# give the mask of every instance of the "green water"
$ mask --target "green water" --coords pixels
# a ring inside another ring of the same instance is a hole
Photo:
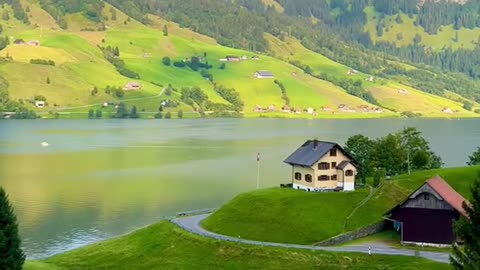
[[[289,181],[290,169],[281,162],[287,155],[307,139],[315,138],[343,143],[349,136],[359,133],[375,137],[409,126],[419,127],[431,143],[434,150],[441,155],[447,166],[462,166],[475,145],[480,145],[480,120],[405,120],[397,119],[375,120],[316,120],[244,119],[222,120],[103,121],[0,121],[0,185],[6,189],[16,209],[26,252],[30,258],[43,257],[127,232],[157,221],[165,216],[181,211],[219,206],[241,192],[256,188],[256,153],[261,152],[261,187],[271,187]],[[41,142],[48,142],[50,147],[42,147]]]

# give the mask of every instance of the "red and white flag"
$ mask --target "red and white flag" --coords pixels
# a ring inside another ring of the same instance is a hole
[[[260,160],[260,154],[258,151],[257,156],[257,162],[261,161]]]

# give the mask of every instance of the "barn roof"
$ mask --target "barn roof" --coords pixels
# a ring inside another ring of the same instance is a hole
[[[439,176],[435,176],[435,177],[427,181],[427,184],[445,200],[449,204],[456,210],[461,214],[465,216],[466,214],[463,208],[463,201],[467,201],[457,192],[443,179]]]
[[[330,151],[331,149],[336,148],[344,153],[347,157],[351,159],[352,163],[355,163],[354,159],[336,143],[320,141],[316,140],[308,140],[286,159],[284,162],[293,165],[298,165],[302,166],[311,167]]]
[[[257,74],[261,76],[273,76],[273,73],[270,71],[257,71]]]

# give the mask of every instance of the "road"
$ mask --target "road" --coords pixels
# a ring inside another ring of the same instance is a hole
[[[217,234],[206,230],[200,226],[201,222],[211,214],[203,214],[194,216],[172,219],[172,222],[185,230],[195,234],[223,241],[235,242],[244,244],[295,249],[316,250],[335,252],[341,252],[368,253],[369,247],[367,246],[333,247],[324,247],[307,245],[287,244],[283,243],[263,242],[238,238]],[[416,255],[414,250],[392,248],[380,245],[373,245],[371,249],[372,254],[392,255],[409,256],[413,257],[416,256],[443,263],[449,263],[449,253],[418,251]]]

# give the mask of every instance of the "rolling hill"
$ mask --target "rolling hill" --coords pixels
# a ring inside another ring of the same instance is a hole
[[[164,100],[174,101],[165,107],[165,111],[175,112],[181,110],[193,117],[204,111],[233,111],[232,99],[219,90],[220,86],[231,89],[238,94],[244,106],[239,110],[247,117],[269,116],[274,117],[324,117],[357,118],[399,116],[403,111],[428,117],[475,117],[479,115],[463,108],[466,101],[478,106],[474,101],[454,93],[448,97],[429,94],[402,83],[401,79],[378,78],[374,75],[360,72],[350,75],[346,74],[353,69],[309,49],[293,36],[282,40],[264,32],[269,48],[267,52],[256,52],[223,46],[213,38],[198,33],[153,14],[147,14],[148,24],[141,23],[117,8],[105,2],[100,12],[101,21],[92,20],[83,11],[65,14],[66,29],[62,29],[57,21],[35,0],[21,0],[20,3],[28,16],[29,24],[17,19],[12,6],[5,4],[0,8],[0,14],[10,14],[9,19],[0,20],[3,30],[0,35],[7,36],[11,43],[1,51],[0,75],[7,81],[10,99],[17,100],[46,117],[52,117],[60,113],[66,117],[85,117],[89,109],[104,110],[106,116],[116,111],[114,105],[123,101],[128,107],[135,106],[146,117],[153,117]],[[357,94],[349,92],[337,79],[359,82],[363,92],[372,95],[374,99],[366,99]],[[141,85],[141,91],[125,91],[124,95],[106,89],[110,87],[123,88],[128,82],[135,82]],[[196,87],[201,88],[202,98],[182,96],[182,89]],[[254,79],[255,71],[269,70],[275,75],[274,79]],[[46,108],[35,108],[31,102],[37,97],[46,98],[47,104]],[[277,1],[262,1],[265,5],[270,6],[280,14],[285,11]],[[246,60],[235,62],[224,62],[220,60],[230,55],[240,57],[244,56]],[[289,114],[278,111],[285,105],[297,109],[299,114]],[[276,108],[277,112],[253,112],[256,107],[270,107]],[[189,67],[191,59],[200,61],[201,68]],[[108,59],[108,48],[119,50],[117,55]],[[39,59],[53,61],[55,65],[33,62]],[[314,72],[305,72],[299,64],[308,65]],[[27,42],[39,40],[40,46],[30,46]],[[320,74],[328,74],[336,80],[323,79]],[[307,108],[315,108],[316,114],[306,113]],[[337,109],[340,105],[350,108],[343,111]],[[441,112],[448,107],[452,113]],[[163,63],[168,56],[170,64]],[[371,83],[367,78],[376,78]],[[103,106],[106,102],[113,105]]]

